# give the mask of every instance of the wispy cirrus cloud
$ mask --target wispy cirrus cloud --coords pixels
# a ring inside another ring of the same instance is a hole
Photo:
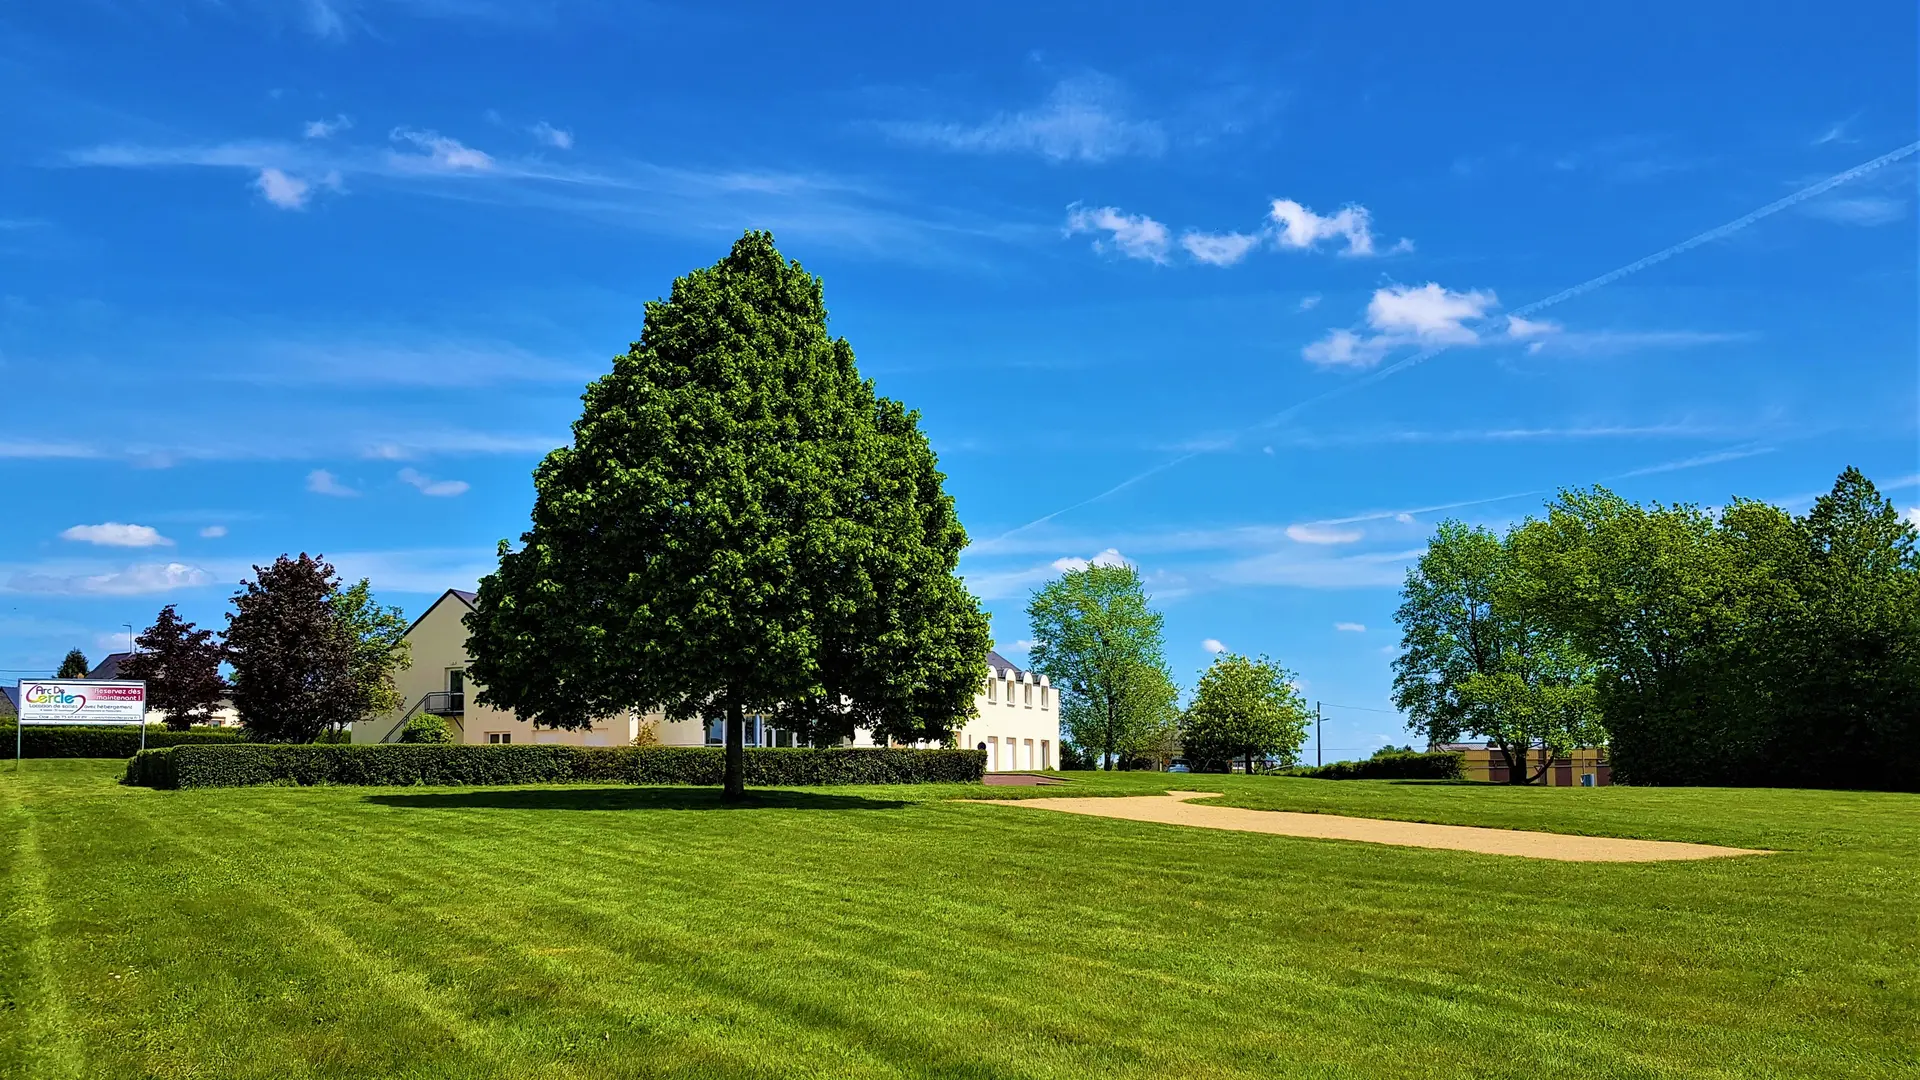
[[[1157,156],[1165,151],[1169,139],[1158,121],[1137,119],[1127,114],[1123,91],[1116,81],[1097,74],[1061,80],[1038,107],[997,114],[980,122],[922,121],[882,123],[881,130],[899,141],[960,153],[999,154],[1032,154],[1056,162],[1099,163],[1125,156]]]
[[[200,567],[178,562],[134,564],[121,569],[92,573],[66,573],[51,569],[23,570],[8,576],[6,589],[13,592],[71,596],[126,596],[162,593],[205,586],[214,580],[211,574]]]
[[[574,139],[571,131],[555,127],[542,119],[528,129],[537,141],[549,147],[565,150],[573,149]]]
[[[331,472],[325,469],[315,469],[308,474],[306,480],[306,490],[312,493],[334,497],[358,497],[360,492],[344,484]]]
[[[337,114],[334,118],[314,120],[306,122],[303,128],[303,136],[308,139],[328,139],[334,135],[349,129],[353,126],[352,120],[344,114]]]
[[[1171,232],[1164,224],[1143,215],[1128,215],[1113,207],[1083,207],[1076,204],[1069,207],[1065,230],[1066,235],[1093,234],[1095,251],[1112,250],[1126,257],[1165,264],[1171,245]]]
[[[452,497],[466,493],[471,486],[466,482],[458,480],[446,480],[436,481],[409,466],[400,470],[397,475],[401,481],[417,489],[424,495],[431,497]]]

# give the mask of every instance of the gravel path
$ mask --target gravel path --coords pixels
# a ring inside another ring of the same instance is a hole
[[[1332,815],[1258,810],[1192,803],[1188,800],[1220,797],[1218,793],[1171,791],[1164,796],[1055,798],[971,801],[1092,816],[1229,830],[1529,857],[1564,861],[1635,862],[1686,860],[1771,853],[1765,851],[1689,843],[1601,837],[1411,822]]]

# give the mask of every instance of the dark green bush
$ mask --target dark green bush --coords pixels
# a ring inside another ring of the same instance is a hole
[[[1411,779],[1440,780],[1461,779],[1464,775],[1463,767],[1464,755],[1456,751],[1419,752],[1388,749],[1376,753],[1368,760],[1335,762],[1322,766],[1301,766],[1279,771],[1279,775],[1339,780],[1348,779]]]
[[[385,744],[357,745],[248,744],[216,747],[184,746],[141,753],[129,760],[126,783],[161,788],[228,787],[266,784],[425,785],[489,785],[583,782],[700,785],[721,784],[724,750],[705,747],[615,747]],[[978,782],[984,772],[985,754],[979,751],[866,748],[754,748],[746,750],[745,781],[753,786]]]
[[[137,752],[142,744],[138,727],[65,727],[29,725],[23,729],[21,751],[25,758],[125,758]],[[150,725],[145,739],[148,749],[194,744],[231,744],[243,741],[243,733],[237,728],[198,727],[185,731],[174,731]],[[16,726],[0,726],[0,754],[12,752],[16,738]]]
[[[453,743],[453,733],[445,720],[437,715],[422,714],[409,719],[402,728],[398,742],[406,744],[444,745]]]

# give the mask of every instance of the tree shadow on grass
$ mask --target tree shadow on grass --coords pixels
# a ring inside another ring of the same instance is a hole
[[[772,789],[748,789],[746,801],[737,803],[723,802],[718,788],[686,787],[638,787],[634,788],[526,788],[449,792],[366,795],[365,802],[379,805],[413,808],[483,808],[524,810],[623,811],[646,810],[899,810],[912,804],[906,801]]]

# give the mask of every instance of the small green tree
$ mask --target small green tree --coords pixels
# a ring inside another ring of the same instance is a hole
[[[399,607],[381,607],[372,597],[369,579],[363,578],[359,582],[335,592],[330,602],[353,644],[353,679],[356,689],[357,720],[393,713],[405,705],[395,683],[395,674],[410,663],[410,644],[405,638],[409,623]]]
[[[501,543],[499,569],[481,581],[476,609],[466,619],[477,699],[546,726],[581,729],[601,717],[661,709],[669,719],[714,718],[725,721],[724,798],[744,795],[744,715],[764,713],[822,743],[868,726],[879,740],[940,742],[970,714],[990,642],[986,618],[953,572],[966,539],[916,416],[859,377],[850,344],[829,334],[821,282],[781,256],[767,233],[750,232],[719,263],[675,280],[669,299],[648,303],[641,338],[588,388],[571,446],[552,451],[536,470],[532,523],[517,551]]]
[[[138,637],[138,650],[118,665],[121,677],[146,681],[149,708],[162,713],[168,729],[185,730],[210,716],[229,689],[219,670],[226,654],[212,631],[180,619],[171,603],[160,610],[155,623]]]
[[[323,733],[344,728],[358,716],[363,693],[355,675],[355,640],[333,604],[339,586],[331,564],[303,553],[296,560],[281,555],[271,566],[254,566],[255,575],[233,598],[224,643],[233,672],[231,698],[251,738],[272,742],[312,742]]]
[[[67,653],[54,676],[59,679],[83,679],[92,671],[88,659],[80,649],[74,648]]]
[[[1224,653],[1202,674],[1182,725],[1183,747],[1188,760],[1207,764],[1242,759],[1246,773],[1253,773],[1255,759],[1273,756],[1292,762],[1305,740],[1309,719],[1305,701],[1294,685],[1294,675],[1263,657],[1254,658]]]
[[[1027,608],[1034,644],[1029,653],[1033,669],[1046,675],[1060,694],[1062,723],[1072,741],[1089,752],[1099,752],[1105,768],[1128,767],[1127,751],[1139,745],[1140,733],[1164,726],[1173,696],[1164,691],[1173,684],[1165,662],[1162,635],[1163,617],[1149,607],[1143,581],[1134,566],[1097,564],[1069,571],[1036,592]]]

